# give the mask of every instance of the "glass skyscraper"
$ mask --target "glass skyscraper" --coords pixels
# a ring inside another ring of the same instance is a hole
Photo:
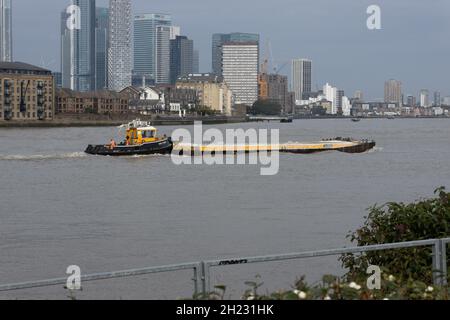
[[[96,63],[95,86],[97,90],[107,89],[108,85],[108,59],[107,61],[108,53],[108,45],[109,41],[108,37],[109,23],[109,8],[96,8]]]
[[[146,82],[167,83],[169,79],[166,80],[166,75],[170,75],[170,65],[167,65],[167,61],[163,56],[157,57],[158,52],[162,54],[168,48],[169,52],[166,57],[170,60],[170,34],[172,30],[169,28],[169,33],[167,37],[167,28],[157,28],[160,27],[171,27],[172,23],[171,16],[166,14],[139,14],[134,17],[134,67],[133,71],[134,77],[140,79],[145,78]]]
[[[132,41],[131,26],[132,22],[131,15],[131,0],[110,0],[110,11],[109,34],[108,67],[108,86],[110,90],[120,91],[128,86],[130,86],[132,81]]]
[[[186,36],[176,36],[176,38],[170,41],[171,52],[170,55],[170,65],[171,83],[175,84],[176,80],[181,76],[185,76],[194,73],[194,45],[193,40],[188,39]]]
[[[221,76],[222,74],[222,45],[227,42],[240,43],[257,42],[259,47],[259,42],[260,38],[259,34],[243,33],[232,33],[228,34],[213,34],[212,39],[212,70],[214,74]]]
[[[0,0],[0,61],[11,62],[13,61],[12,54],[12,7],[11,0]]]
[[[61,67],[63,82],[63,86],[78,91],[90,91],[95,89],[95,29],[96,21],[95,12],[96,14],[95,0],[72,0],[71,4],[79,7],[80,11],[79,21],[77,21],[77,12],[72,8],[65,9],[61,16]],[[75,21],[75,25],[71,26],[68,20]]]

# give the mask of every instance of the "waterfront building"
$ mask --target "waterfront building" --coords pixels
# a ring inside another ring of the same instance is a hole
[[[233,93],[236,103],[242,103],[250,106],[258,100],[258,82],[259,60],[259,44],[256,42],[249,42],[245,43],[239,42],[229,42],[222,45],[222,72],[223,78]]]
[[[412,108],[416,107],[417,101],[416,102],[416,97],[412,95],[408,95],[407,97],[407,101],[406,103],[408,107]]]
[[[436,107],[440,107],[441,105],[441,93],[439,91],[435,91],[437,92],[434,92],[434,101],[433,106]]]
[[[420,92],[420,106],[424,108],[428,108],[430,106],[429,103],[429,91],[426,89],[422,89]]]
[[[194,90],[197,92],[199,106],[205,106],[216,111],[227,115],[231,115],[233,102],[232,98],[233,94],[228,84],[224,82],[222,77],[217,76],[213,74],[192,74],[179,78],[176,83],[176,90],[183,89]]]
[[[174,84],[179,77],[195,73],[194,70],[194,47],[193,40],[188,39],[186,36],[176,36],[175,39],[170,40],[170,73],[171,83]]]
[[[96,58],[95,63],[96,67],[95,78],[95,89],[98,90],[108,89],[108,65],[109,29],[109,8],[96,8],[96,27],[95,31],[96,51]]]
[[[103,90],[88,92],[84,92],[74,91],[70,89],[65,88],[56,90],[56,113],[61,114],[83,114],[87,113],[98,114],[123,114],[128,112],[129,103],[126,95],[113,91]]]
[[[294,102],[293,94],[289,90],[288,77],[283,75],[275,74],[267,74],[263,73],[259,75],[260,82],[259,80],[260,86],[259,99],[267,99],[280,105],[282,108],[283,113],[292,113]],[[264,84],[264,88],[261,88],[261,84]]]
[[[400,115],[401,113],[402,107],[400,103],[388,102],[353,102],[351,109],[351,116],[387,116]]]
[[[345,91],[343,90],[339,90],[338,88],[337,92],[336,101],[336,106],[337,112],[338,114],[342,114],[343,104],[343,98],[345,95]]]
[[[135,15],[134,20],[134,67],[133,71],[134,75],[137,79],[145,78],[145,83],[169,83],[170,71],[170,39],[175,38],[180,32],[180,28],[172,25],[172,19],[170,15],[166,14],[153,13]],[[159,61],[157,56],[158,52],[163,53],[167,49],[166,56],[159,56]],[[159,28],[164,26],[169,28]],[[159,80],[157,74],[159,71]],[[157,65],[161,63],[164,65]]]
[[[384,93],[384,102],[389,103],[395,103],[402,104],[402,83],[397,80],[391,79],[385,82]]]
[[[95,0],[71,0],[71,5],[75,5],[79,7],[79,17],[80,21],[74,20],[77,25],[71,25],[68,21],[78,12],[72,11],[72,7],[69,7],[62,12],[61,19],[61,68],[63,80],[63,86],[78,91],[90,91],[95,89],[95,61],[96,57],[95,52],[96,49],[95,44],[96,15]]]
[[[312,92],[312,61],[307,59],[292,59],[291,73],[292,85],[292,90],[295,94],[295,100],[302,100],[304,99],[303,95]]]
[[[119,91],[128,86],[131,85],[132,69],[132,40],[131,26],[132,22],[131,15],[131,0],[110,0],[109,31],[108,65],[108,87],[110,90]]]
[[[337,106],[337,88],[330,85],[331,84],[326,83],[323,88],[323,94],[326,100],[331,102],[331,110],[329,110],[331,114],[337,114],[338,111]]]
[[[259,44],[260,38],[259,34],[248,33],[234,32],[236,33],[223,34],[221,33],[213,34],[212,39],[212,72],[220,77],[222,74],[222,45],[229,42],[240,43],[244,43],[253,42],[257,43],[259,49]]]
[[[13,50],[12,46],[13,42],[12,35],[12,0],[0,0],[0,61],[9,62],[13,62]]]
[[[32,65],[20,62],[0,62],[0,121],[9,120],[49,120],[53,119],[54,111],[54,78],[51,71]]]

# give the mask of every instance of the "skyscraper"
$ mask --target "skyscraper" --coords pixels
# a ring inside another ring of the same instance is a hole
[[[195,73],[196,74],[200,72],[200,55],[199,50],[195,49],[194,48],[193,57],[193,73]]]
[[[156,27],[155,48],[155,84],[166,84],[170,83],[170,34],[171,26],[166,26],[160,25]]]
[[[403,101],[402,94],[402,83],[397,80],[391,79],[385,82],[384,93],[384,102],[389,103],[397,103],[401,106]]]
[[[96,29],[95,33],[96,37],[96,65],[95,82],[95,86],[96,90],[108,89],[108,46],[109,38],[108,40],[109,20],[109,8],[96,8]]]
[[[9,62],[13,62],[12,51],[12,7],[11,0],[0,0],[0,61]]]
[[[185,76],[194,73],[194,49],[193,40],[188,39],[186,36],[176,36],[176,38],[170,41],[170,65],[171,83],[174,85],[179,76]]]
[[[72,5],[63,11],[61,18],[61,68],[63,80],[63,86],[78,91],[90,91],[95,89],[95,15],[96,13],[95,0],[71,0],[71,4],[79,8],[79,16],[77,10]]]
[[[331,114],[337,114],[338,110],[337,105],[337,88],[330,85],[327,82],[323,88],[323,93],[327,101],[330,101],[332,104],[331,110]]]
[[[433,106],[438,107],[442,106],[441,105],[441,93],[439,91],[435,91],[434,94],[434,99]]]
[[[420,106],[425,108],[429,107],[429,91],[426,89],[422,89],[420,93]]]
[[[222,45],[228,42],[239,43],[243,43],[254,42],[258,43],[259,48],[259,41],[260,37],[259,34],[243,33],[239,33],[221,34],[213,34],[212,39],[212,70],[214,74],[221,76],[222,74],[222,67],[221,62],[222,56]]]
[[[134,17],[134,67],[133,71],[135,76],[139,78],[145,78],[149,82],[156,82],[156,69],[158,69],[161,75],[164,66],[157,67],[157,60],[156,56],[157,52],[157,26],[171,26],[171,16],[166,14],[157,14],[139,14]],[[164,32],[159,34],[159,41],[167,41],[169,44],[170,37],[176,36],[179,31],[179,27],[175,27],[173,28],[169,28],[169,34],[166,39],[161,38],[164,34]],[[170,73],[170,66],[164,72]],[[159,31],[163,31],[166,29],[159,29]],[[166,56],[170,59],[169,54]]]
[[[235,102],[245,104],[251,106],[258,98],[258,82],[259,60],[259,46],[258,42],[249,42],[245,43],[241,42],[230,42],[222,44],[221,48],[222,60],[221,58],[222,72],[222,76],[232,91],[235,98]]]
[[[295,94],[295,100],[303,100],[303,94],[312,92],[312,61],[307,59],[294,59],[292,62],[292,81],[293,91]]]
[[[131,0],[110,0],[109,40],[108,59],[108,86],[110,90],[120,91],[131,84],[132,74],[132,41],[131,26],[132,22],[131,17]]]

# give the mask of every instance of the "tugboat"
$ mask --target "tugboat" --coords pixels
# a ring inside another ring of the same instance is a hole
[[[110,156],[129,156],[140,155],[163,154],[171,154],[174,145],[171,138],[164,135],[161,137],[157,135],[157,129],[153,127],[150,123],[141,121],[139,119],[118,127],[126,129],[126,136],[125,140],[117,145],[112,139],[110,144],[102,145],[89,145],[85,151],[85,153],[93,155]]]

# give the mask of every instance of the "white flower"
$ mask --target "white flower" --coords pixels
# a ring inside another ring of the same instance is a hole
[[[428,286],[425,291],[428,292],[433,292],[434,288],[432,286]]]
[[[331,297],[327,295],[327,296],[324,297],[324,300],[331,300]]]
[[[306,299],[307,295],[305,292],[302,291],[298,293],[298,297],[303,300],[304,299]]]
[[[394,282],[396,280],[394,276],[393,275],[389,275],[388,279],[390,282]]]
[[[251,295],[247,297],[247,300],[253,300],[256,298],[252,295]]]
[[[383,300],[390,300],[388,298],[384,298]]]
[[[294,294],[299,295],[300,291],[296,289],[296,290],[293,291]]]
[[[356,290],[360,290],[361,288],[361,286],[354,282],[351,282],[349,285],[349,287]]]

